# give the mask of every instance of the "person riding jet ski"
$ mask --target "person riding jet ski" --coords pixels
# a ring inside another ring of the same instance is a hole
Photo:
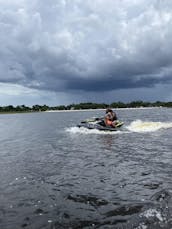
[[[116,114],[112,109],[108,108],[107,110],[106,108],[106,114],[104,118],[104,122],[107,127],[110,127],[108,126],[112,127],[116,127],[117,121],[117,115]]]
[[[88,119],[81,121],[81,123],[76,126],[80,128],[83,127],[84,127],[88,129],[96,129],[102,131],[115,131],[119,129],[119,128],[125,123],[118,120],[117,121],[117,117],[116,113],[109,108],[106,111],[106,115],[102,118],[96,118]]]

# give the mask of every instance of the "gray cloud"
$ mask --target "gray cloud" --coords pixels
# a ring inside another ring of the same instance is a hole
[[[37,0],[31,3],[25,0],[1,1],[0,14],[0,82],[13,83],[36,89],[58,92],[78,90],[89,91],[105,91],[130,88],[153,87],[157,84],[171,84],[172,64],[171,42],[172,32],[172,2],[169,0],[164,1],[158,0],[119,0],[88,0],[84,1],[78,0],[68,0],[48,1]]]

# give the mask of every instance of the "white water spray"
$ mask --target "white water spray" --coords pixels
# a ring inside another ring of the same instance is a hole
[[[168,122],[157,122],[145,121],[138,120],[131,122],[131,124],[130,125],[126,127],[129,131],[134,132],[154,132],[161,129],[165,129],[172,128],[172,122],[166,123]]]
[[[77,133],[82,134],[104,134],[102,135],[109,134],[113,135],[123,133],[125,132],[120,130],[116,131],[102,131],[101,129],[101,131],[97,129],[89,129],[82,127],[78,128],[80,127],[69,127],[71,128],[67,128],[66,131],[73,134],[79,134]]]
[[[161,129],[165,129],[172,128],[172,122],[156,122],[148,121],[136,120],[132,122],[127,126],[125,126],[125,122],[123,127],[116,131],[102,131],[95,129],[89,129],[82,127],[81,128],[77,127],[71,127],[66,129],[67,132],[74,134],[110,134],[112,135],[121,134],[135,132],[141,133],[148,132],[153,132],[157,131]]]

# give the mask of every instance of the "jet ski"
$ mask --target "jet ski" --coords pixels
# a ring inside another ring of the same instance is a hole
[[[101,118],[94,118],[92,119],[88,119],[81,121],[82,122],[78,125],[76,126],[80,128],[83,127],[89,129],[96,129],[102,131],[115,131],[119,130],[119,128],[125,123],[118,120],[117,119],[117,123],[115,127],[107,126],[105,124],[103,119]]]

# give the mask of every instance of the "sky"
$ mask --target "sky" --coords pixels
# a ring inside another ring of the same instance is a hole
[[[36,0],[32,1],[24,0],[0,0],[0,105],[32,105],[36,104],[59,105],[84,102],[110,103],[119,101],[126,102],[140,100],[153,102],[158,100],[163,101],[172,101],[172,0],[166,0],[47,0]]]

